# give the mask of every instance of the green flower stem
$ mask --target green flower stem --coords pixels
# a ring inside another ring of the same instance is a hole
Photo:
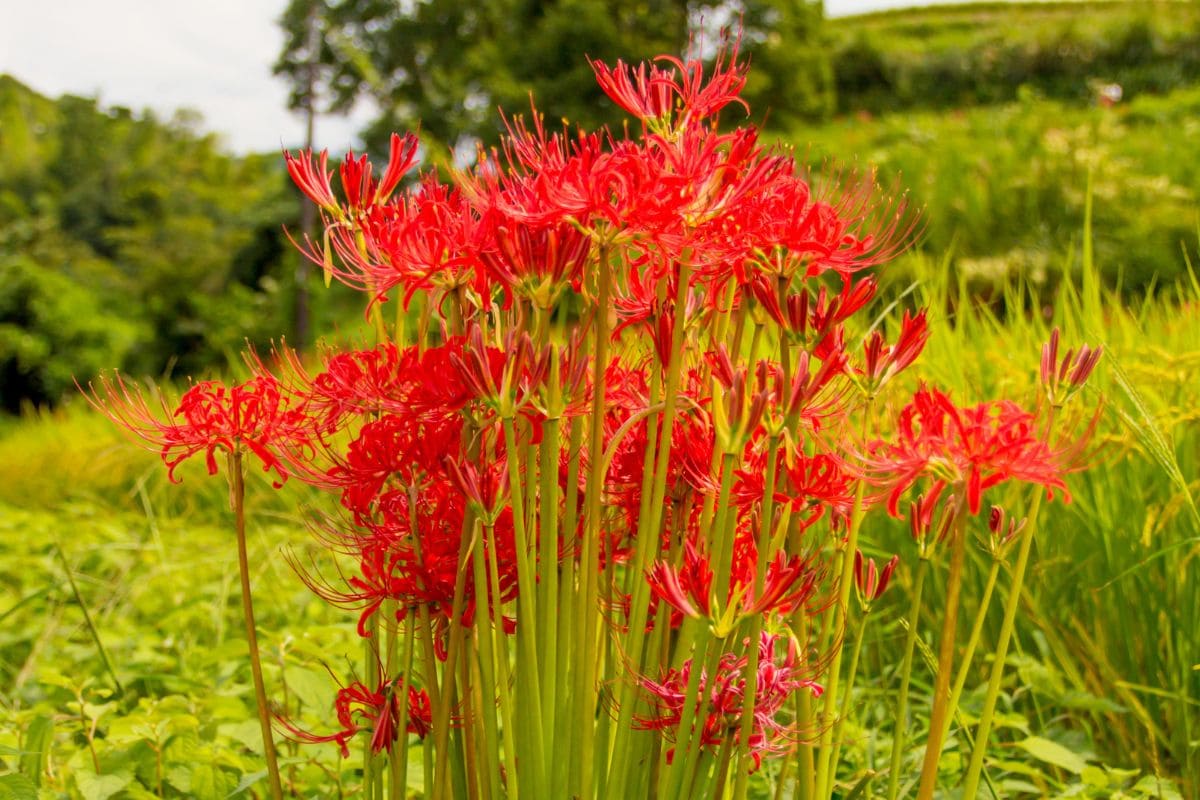
[[[837,764],[832,762],[834,718],[838,708],[839,684],[843,649],[837,647],[830,667],[828,684],[824,695],[822,729],[819,745],[819,757],[815,779],[816,797],[820,800],[831,796]],[[832,625],[827,631],[840,631],[845,629],[848,612],[850,590],[852,585],[854,560],[863,513],[863,503],[866,481],[859,479],[852,506],[847,537],[841,552],[841,564],[838,588],[838,600]],[[873,398],[869,398],[864,409],[860,439],[865,440],[867,428],[874,406]]]
[[[433,646],[433,636],[428,604],[422,602],[417,609],[417,623],[419,627],[419,637],[422,647],[422,655],[425,689],[432,702],[440,702],[441,694],[438,678],[437,661]],[[423,776],[425,787],[434,787],[434,749],[428,737],[422,746]],[[410,485],[407,492],[409,500],[408,507],[410,530],[418,531],[416,488]],[[419,537],[413,536],[414,554],[419,561],[422,557]]]
[[[749,741],[753,726],[753,714],[757,696],[757,679],[759,667],[759,644],[764,614],[755,614],[751,620],[750,649],[743,677],[744,689],[742,716],[737,746],[737,772],[733,795],[736,800],[744,800],[748,787],[749,763]],[[773,537],[774,501],[780,435],[772,434],[768,439],[766,472],[757,547],[758,555],[754,589],[756,597],[760,596],[764,585],[767,566],[774,554],[769,549]]]
[[[267,768],[269,790],[273,800],[282,800],[282,788],[273,739],[270,713],[266,696],[252,602],[245,528],[244,495],[244,480],[241,451],[235,449],[228,457],[228,476],[231,492],[231,502],[235,523],[244,625],[249,651],[254,688]]]
[[[510,798],[518,797],[519,775],[516,768],[516,747],[514,735],[514,717],[512,693],[510,689],[509,670],[510,666],[505,639],[497,636],[503,629],[503,605],[497,600],[491,604],[492,620],[492,628],[489,634],[493,639],[493,649],[498,669],[497,682],[501,717],[504,748],[504,757],[508,774],[507,783]],[[489,562],[488,578],[492,597],[498,599],[501,595],[498,564],[494,557]],[[494,526],[487,525],[484,529],[485,540],[488,552],[497,553]]]
[[[433,731],[437,753],[435,780],[435,792],[452,797],[461,796],[460,786],[465,783],[463,752],[461,748],[449,746],[451,708],[455,707],[459,699],[458,677],[457,672],[465,630],[460,623],[465,605],[465,589],[468,561],[477,542],[473,534],[472,522],[466,518],[457,561],[458,566],[448,627],[450,631],[439,702],[434,710]],[[451,750],[459,757],[450,760]],[[455,745],[461,740],[456,733]]]
[[[641,672],[646,639],[645,630],[649,604],[649,587],[643,576],[649,568],[652,554],[656,552],[662,527],[666,490],[666,478],[682,373],[687,295],[691,269],[685,259],[681,262],[678,274],[674,310],[670,360],[668,365],[658,442],[652,454],[653,438],[649,437],[643,465],[642,504],[639,519],[634,563],[628,573],[633,584],[631,593],[629,626],[624,648],[624,656],[631,669]],[[633,738],[631,727],[637,685],[632,681],[624,681],[619,689],[616,740],[612,749],[611,774],[608,786],[609,795],[625,796],[630,765],[634,762],[630,752]],[[647,486],[647,467],[653,462],[652,482]]]
[[[815,792],[815,770],[814,749],[808,741],[802,739],[798,747],[795,760],[797,771],[793,793],[794,800],[812,800]],[[809,691],[797,691],[795,695],[796,713],[798,730],[803,737],[815,730],[815,712],[812,695]],[[793,627],[797,632],[797,639],[806,662],[808,657],[810,632],[809,618],[805,608],[802,606],[793,613]],[[782,800],[782,791],[783,778],[781,777],[777,793],[777,800]]]
[[[839,761],[845,721],[849,715],[854,685],[867,625],[870,615],[871,608],[869,604],[863,611],[863,615],[859,625],[853,648],[840,711],[835,727],[832,743],[832,763],[836,765]]]
[[[728,736],[721,748],[720,756],[714,778],[711,783],[712,787],[710,795],[711,800],[721,800],[725,796],[728,782],[728,773],[736,751],[741,748]],[[701,792],[696,792],[693,796],[702,796]]]
[[[379,647],[380,631],[380,614],[374,614],[370,620],[370,636],[363,640],[364,650],[363,655],[364,675],[369,686],[374,687],[379,686],[382,681]],[[377,763],[376,755],[372,749],[369,737],[363,737],[363,758],[364,793],[367,798],[382,798],[383,782],[383,774]]]
[[[887,796],[888,800],[894,800],[898,797],[902,763],[907,731],[907,708],[912,667],[924,584],[929,568],[929,561],[924,557],[919,561],[907,621],[907,627],[901,671],[901,684],[898,692],[894,721],[895,725]]]
[[[545,750],[548,763],[554,763],[557,740],[554,736],[558,694],[558,646],[557,642],[559,611],[558,605],[559,549],[558,524],[559,500],[558,472],[561,420],[555,416],[543,422],[543,439],[540,447],[539,532],[540,543],[539,602],[542,615],[539,627],[541,637],[542,675],[542,729],[545,736]],[[552,391],[557,391],[556,384],[557,367],[552,367]],[[552,363],[556,365],[558,361],[556,350],[552,355]]]
[[[975,651],[980,640],[1002,561],[998,557],[993,559],[979,607],[965,651],[962,658],[950,697],[949,710],[943,728],[942,736],[945,741],[963,692]]]
[[[937,781],[939,764],[943,742],[942,735],[945,721],[950,712],[949,705],[950,680],[954,670],[955,643],[957,638],[957,621],[966,549],[965,525],[966,513],[965,505],[960,498],[952,529],[950,541],[951,557],[948,576],[933,701],[929,724],[929,731],[921,773],[918,800],[932,800]]]
[[[719,615],[726,610],[726,600],[731,578],[736,519],[736,515],[731,509],[730,500],[737,457],[734,453],[722,453],[721,460],[719,493],[713,523],[709,533],[709,541],[713,543],[715,560],[713,587],[716,597],[716,606],[713,612]]]
[[[1039,487],[1036,491],[1028,516],[1028,521],[1021,533],[1017,562],[1014,567],[1012,582],[1006,602],[1004,618],[993,663],[984,704],[975,738],[975,743],[964,785],[964,797],[974,797],[978,787],[981,771],[1003,675],[1007,651],[1013,631],[1025,574],[1028,563],[1043,492]]]
[[[404,800],[407,794],[409,704],[408,700],[409,680],[412,668],[413,651],[415,647],[415,625],[411,624],[405,625],[404,664],[400,685],[396,689],[399,693],[400,717],[397,734],[397,742],[389,756],[391,771],[390,800]]]
[[[674,757],[667,772],[664,790],[660,796],[666,800],[688,797],[681,790],[689,784],[687,779],[695,765],[695,761],[700,749],[700,737],[694,730],[699,707],[703,701],[700,696],[700,682],[702,673],[707,672],[711,675],[710,662],[714,669],[719,661],[720,643],[712,635],[709,627],[705,625],[698,628],[691,652],[692,656],[692,666],[685,692],[685,697],[675,741]]]
[[[497,687],[494,674],[495,662],[494,643],[495,631],[492,627],[490,618],[484,612],[488,603],[478,600],[474,619],[482,696],[477,712],[482,719],[484,753],[498,756],[484,758],[490,797],[500,798],[499,743],[495,705],[493,700],[497,695]],[[472,559],[474,584],[477,598],[487,598],[481,587],[489,586],[484,546],[474,548]],[[479,535],[481,524],[476,520],[476,535]]]
[[[527,708],[526,724],[521,726],[522,731],[527,731],[528,747],[524,749],[525,765],[530,771],[530,785],[535,797],[545,796],[544,735],[542,729],[541,695],[537,654],[536,603],[537,582],[535,570],[530,559],[531,551],[524,520],[521,468],[514,423],[510,416],[502,419],[508,463],[510,500],[512,510],[518,579],[517,613],[518,621],[516,636],[518,650],[517,695],[523,707]]]
[[[574,611],[578,646],[572,655],[577,669],[573,690],[575,716],[572,746],[577,759],[571,759],[570,794],[582,798],[593,797],[595,722],[597,699],[597,663],[600,657],[596,650],[598,615],[598,551],[601,532],[601,506],[603,483],[601,452],[604,444],[605,372],[607,367],[610,332],[609,318],[612,275],[607,242],[600,242],[597,256],[597,291],[594,316],[592,408],[588,441],[589,474],[586,486],[584,526],[578,569],[580,600]]]
[[[398,624],[396,616],[397,601],[393,598],[388,598],[383,603],[380,612],[383,618],[385,630],[385,656],[381,676],[385,676],[388,681],[394,680],[394,672],[398,659]],[[390,794],[394,795],[395,791],[394,784],[395,757],[393,752],[388,758],[388,766],[393,771]],[[382,798],[382,787],[383,775],[381,770],[379,776],[380,785],[377,789],[377,794]],[[400,728],[397,733],[399,738],[404,728]],[[388,691],[395,687],[389,687]]]
[[[578,670],[578,661],[573,650],[577,643],[574,634],[574,625],[568,623],[575,620],[576,582],[577,567],[573,558],[565,561],[566,572],[559,584],[558,615],[563,622],[558,634],[558,662],[563,668],[563,680],[559,683],[560,698],[557,709],[554,731],[556,741],[563,743],[564,752],[575,753],[574,740],[578,727],[574,722],[571,691],[573,686],[573,670]],[[566,540],[573,541],[577,530],[578,489],[583,433],[583,417],[576,416],[571,419],[568,437],[568,465],[562,531]],[[551,762],[552,774],[552,797],[567,797],[571,765],[576,759],[558,758]]]

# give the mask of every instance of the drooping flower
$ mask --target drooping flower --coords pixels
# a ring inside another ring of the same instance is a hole
[[[371,730],[370,746],[373,753],[390,752],[398,738],[402,712],[401,702],[407,702],[407,718],[406,733],[424,738],[432,726],[431,701],[426,691],[409,684],[401,677],[382,682],[373,690],[358,680],[338,690],[334,704],[339,730],[330,734],[316,734],[302,730],[280,716],[276,718],[290,736],[304,743],[321,743],[334,742],[339,746],[343,758],[350,756],[349,741],[361,731]],[[400,693],[406,693],[405,701],[400,698]]]

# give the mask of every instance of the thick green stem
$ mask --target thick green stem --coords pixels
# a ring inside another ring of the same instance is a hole
[[[489,617],[485,612],[487,605],[484,600],[478,599],[474,621],[476,634],[481,696],[477,711],[482,718],[483,737],[485,756],[483,765],[487,770],[487,784],[490,797],[500,798],[499,749],[499,738],[496,717],[495,699],[498,693],[495,678],[494,631]],[[489,586],[484,546],[475,547],[472,559],[473,577],[477,598],[487,598],[487,593],[483,587]],[[477,520],[476,529],[478,535],[480,524]],[[499,603],[498,596],[493,602]]]
[[[603,490],[602,457],[604,440],[605,374],[607,368],[610,331],[609,321],[612,274],[607,243],[600,243],[597,257],[597,292],[594,310],[593,373],[591,416],[588,442],[589,472],[585,496],[584,531],[579,560],[580,604],[575,608],[579,647],[574,655],[579,667],[573,691],[578,732],[576,756],[578,773],[573,772],[574,794],[582,799],[593,795],[595,720],[597,697],[597,665],[600,657],[596,650],[599,589],[599,540],[601,533],[601,505]],[[573,759],[572,770],[577,768]]]
[[[995,655],[984,704],[975,738],[975,743],[965,780],[963,797],[974,797],[978,787],[981,771],[1003,675],[1007,651],[1012,635],[1025,573],[1028,563],[1043,492],[1038,488],[1025,526],[1021,533],[1018,557],[1013,573],[1012,583],[1005,607],[1005,614]]]
[[[928,737],[921,773],[921,779],[917,800],[932,800],[937,781],[939,764],[943,742],[942,733],[945,727],[944,723],[949,713],[949,688],[954,669],[955,644],[957,637],[957,620],[966,550],[965,531],[966,508],[961,505],[956,510],[950,539],[951,557],[943,615],[943,620]]]
[[[522,729],[529,729],[526,762],[535,796],[541,796],[545,790],[544,734],[542,728],[541,695],[537,650],[536,605],[537,581],[531,558],[532,550],[523,517],[523,491],[518,442],[512,417],[502,418],[508,464],[509,484],[518,577],[517,617],[518,623],[516,635],[518,650],[517,687],[519,702],[527,705],[528,715]]]
[[[838,706],[840,673],[842,664],[842,649],[839,645],[835,651],[829,673],[829,680],[824,697],[822,727],[816,777],[817,798],[821,800],[831,796],[837,764],[832,762],[833,748],[833,730]],[[832,627],[833,635],[845,630],[848,616],[849,596],[853,578],[853,565],[863,513],[863,500],[867,481],[860,479],[857,486],[851,512],[846,540],[842,547],[837,603]],[[861,439],[865,440],[867,430],[874,406],[873,400],[869,399],[863,412]]]
[[[896,800],[899,790],[902,763],[907,732],[907,709],[912,666],[925,578],[929,567],[929,561],[923,557],[919,562],[908,616],[903,659],[901,669],[901,683],[898,693],[894,721],[895,725],[887,796],[888,800]]]
[[[560,419],[552,418],[543,422],[543,440],[541,444],[540,485],[538,503],[538,516],[540,527],[539,601],[542,613],[539,629],[541,639],[542,673],[542,729],[546,738],[544,744],[547,762],[554,763],[557,741],[554,737],[559,676],[557,635],[558,631],[558,578],[559,556],[558,522],[559,496],[558,478]]]
[[[749,639],[750,649],[743,675],[744,691],[742,715],[737,746],[737,771],[733,795],[735,800],[744,800],[748,787],[749,763],[749,741],[753,727],[753,714],[757,696],[757,681],[759,666],[759,642],[764,614],[755,614],[752,620]],[[757,545],[757,559],[754,592],[756,597],[761,596],[764,585],[767,566],[773,555],[769,550],[773,532],[775,484],[780,436],[775,433],[768,438],[766,470]]]
[[[855,640],[844,690],[844,694],[832,741],[832,763],[836,765],[839,759],[843,736],[845,722],[849,714],[854,686],[863,642],[865,638],[866,626],[869,618],[870,607],[868,606],[864,611]]]
[[[403,800],[407,794],[408,742],[409,711],[408,694],[413,656],[415,626],[410,619],[409,624],[405,626],[404,663],[401,680],[396,690],[399,694],[400,717],[397,733],[397,741],[389,755],[391,770],[391,782],[390,786],[391,800]]]
[[[656,447],[649,436],[644,466],[654,463],[652,480],[647,484],[647,473],[643,472],[642,495],[642,512],[639,516],[635,561],[631,575],[632,584],[629,631],[625,644],[625,653],[632,670],[642,670],[644,647],[647,638],[644,633],[649,603],[649,588],[643,576],[650,565],[651,556],[657,548],[663,523],[667,473],[682,371],[688,285],[690,280],[690,267],[686,262],[680,264],[677,280],[673,320],[670,360],[667,366],[659,437]],[[629,752],[631,745],[630,730],[635,698],[633,680],[622,684],[618,700],[619,709],[613,758],[610,791],[619,796],[626,792],[626,782],[632,759]]]
[[[244,625],[249,651],[254,688],[267,768],[269,789],[273,800],[282,800],[282,790],[271,726],[271,719],[265,689],[253,610],[245,528],[243,468],[240,451],[235,450],[229,457],[228,474],[231,490],[231,503],[235,521]]]

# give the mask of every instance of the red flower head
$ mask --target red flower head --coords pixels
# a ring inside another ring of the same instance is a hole
[[[864,346],[865,360],[862,373],[871,391],[877,390],[897,374],[907,368],[921,353],[929,337],[929,333],[924,309],[914,317],[906,309],[902,319],[900,332],[895,345],[889,345],[880,331],[876,330],[868,338]]]
[[[985,402],[970,408],[958,408],[946,395],[935,389],[922,388],[901,412],[895,442],[875,442],[867,466],[878,482],[889,490],[888,512],[897,517],[899,500],[904,491],[923,476],[933,479],[929,497],[938,497],[947,486],[963,492],[970,514],[980,512],[983,491],[1007,480],[1014,479],[1065,491],[1062,475],[1064,470],[1056,453],[1035,432],[1035,417],[1010,401]]]
[[[339,690],[334,705],[338,723],[342,728],[331,734],[319,735],[301,730],[282,718],[278,718],[280,723],[292,737],[304,743],[337,742],[344,759],[350,755],[348,743],[359,731],[372,730],[370,745],[374,753],[389,752],[397,739],[402,713],[400,693],[407,689],[407,719],[406,732],[424,738],[431,728],[432,715],[430,698],[425,690],[406,685],[402,676],[390,681],[382,682],[374,691],[357,681]]]
[[[715,675],[702,674],[699,679],[701,704],[697,711],[697,731],[679,732],[688,682],[694,665],[690,659],[679,668],[667,670],[661,681],[639,676],[638,683],[651,697],[654,707],[650,714],[635,718],[635,726],[643,730],[659,730],[669,742],[700,735],[701,747],[719,748],[729,736],[735,740],[740,734],[743,700],[746,689],[744,675],[747,657],[730,651],[721,658]],[[795,729],[781,718],[794,691],[808,691],[815,697],[823,692],[823,688],[808,676],[809,666],[801,659],[795,641],[763,632],[759,642],[759,666],[756,678],[754,710],[748,748],[757,770],[764,756],[786,753],[795,743],[797,738]],[[667,752],[668,761],[674,756],[673,749]]]
[[[684,61],[676,57],[663,55],[656,58],[657,63],[667,65],[666,70],[644,62],[635,70],[620,60],[611,69],[599,60],[591,61],[599,85],[617,105],[651,127],[680,130],[689,123],[707,119],[732,102],[748,107],[738,96],[745,84],[748,65],[737,61],[737,44],[727,60],[723,50],[717,55],[711,73],[706,82],[702,60],[695,58]]]
[[[175,470],[180,463],[197,453],[204,452],[209,475],[217,473],[216,451],[223,450],[229,453],[249,451],[259,458],[265,470],[274,469],[278,476],[277,487],[288,477],[274,451],[274,447],[294,442],[306,435],[301,426],[303,415],[290,407],[274,378],[259,376],[230,388],[218,381],[206,381],[193,385],[183,396],[173,414],[162,400],[163,416],[180,422],[162,421],[139,390],[130,388],[118,375],[112,381],[101,376],[99,388],[86,395],[93,406],[112,420],[157,450],[167,466],[170,479],[176,483]]]

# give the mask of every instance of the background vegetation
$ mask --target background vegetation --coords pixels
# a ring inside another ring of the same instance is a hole
[[[758,96],[769,133],[845,169],[876,167],[924,208],[921,244],[885,272],[891,295],[913,291],[938,319],[920,370],[966,401],[1033,391],[1038,346],[1053,323],[1064,326],[1067,341],[1103,342],[1109,353],[1093,386],[1108,398],[1102,467],[1072,480],[1073,504],[1057,507],[1039,536],[1005,705],[1003,758],[992,773],[998,796],[1200,797],[1199,578],[1200,417],[1193,400],[1200,363],[1200,287],[1187,265],[1197,263],[1200,111],[1200,4],[1178,2],[994,5],[906,11],[829,21],[765,1],[743,4]],[[243,669],[223,484],[186,469],[182,491],[169,485],[155,456],[135,449],[73,397],[73,381],[117,365],[136,374],[184,376],[234,369],[244,337],[259,345],[292,329],[297,262],[282,230],[299,227],[299,207],[277,154],[232,156],[220,150],[192,116],[163,120],[78,97],[47,98],[0,76],[0,408],[26,413],[0,422],[0,797],[225,797],[260,780],[248,673]],[[495,105],[521,109],[533,89],[548,117],[595,124],[590,72],[579,53],[630,60],[681,47],[699,5],[630,2],[608,16],[590,2],[516,3],[493,19],[466,2],[417,3],[411,13],[364,0],[344,3],[294,2],[283,22],[290,37],[278,67],[293,82],[295,107],[327,113],[362,91],[385,110],[367,137],[420,120],[430,156],[496,137]],[[321,664],[338,658],[349,638],[291,573],[279,548],[306,549],[302,488],[252,485],[262,628],[280,708],[318,726],[334,692]],[[844,778],[883,769],[890,744],[870,734],[887,684],[861,687]],[[302,748],[289,755],[289,777],[302,797],[318,785],[355,785],[355,765],[324,749]],[[903,636],[901,592],[890,592],[862,657],[893,664]],[[353,336],[358,320],[337,288],[313,291],[316,331]],[[915,560],[902,530],[874,533],[878,551]],[[1098,87],[1116,82],[1124,95],[1111,109],[1098,103]],[[477,44],[463,53],[445,45],[469,33]],[[972,575],[981,583],[988,564],[980,553]],[[998,633],[997,612],[984,636]]]

